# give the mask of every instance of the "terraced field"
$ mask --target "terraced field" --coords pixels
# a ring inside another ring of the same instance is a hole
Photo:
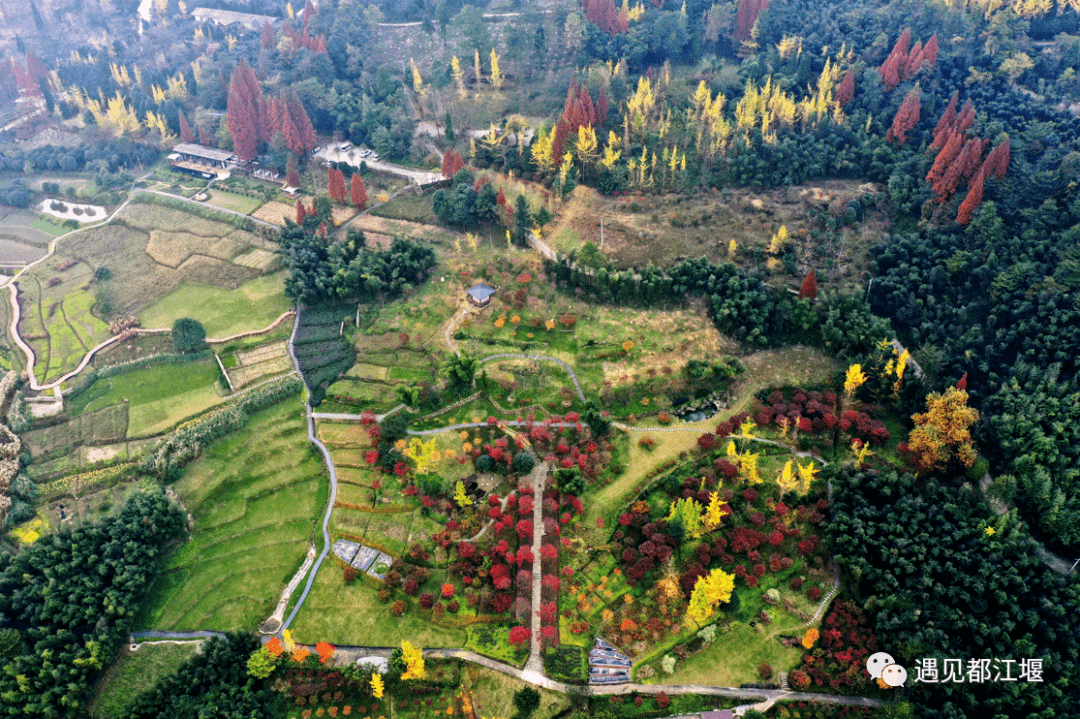
[[[287,402],[254,415],[246,428],[218,442],[186,470],[175,489],[195,520],[193,539],[176,550],[154,585],[135,627],[169,630],[215,630],[252,629],[271,614],[286,583],[303,561],[317,515],[325,504],[328,488],[323,466],[308,443],[303,419],[296,402]]]

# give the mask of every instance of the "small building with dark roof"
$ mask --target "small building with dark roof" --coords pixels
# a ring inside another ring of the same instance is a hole
[[[496,292],[496,290],[484,283],[478,283],[467,290],[467,296],[469,300],[478,307],[483,307],[489,304],[491,298]]]
[[[171,166],[174,170],[206,179],[210,179],[228,171],[239,168],[241,163],[234,153],[193,143],[180,143],[174,147],[168,158]]]

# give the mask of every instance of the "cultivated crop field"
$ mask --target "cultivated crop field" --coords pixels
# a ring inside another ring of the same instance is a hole
[[[246,428],[215,443],[203,456],[187,468],[175,489],[196,520],[193,538],[174,553],[154,585],[136,627],[167,630],[224,629],[251,629],[270,615],[286,583],[303,561],[316,519],[325,504],[328,486],[322,463],[308,443],[304,421],[294,400],[254,414]]]
[[[166,431],[182,420],[222,402],[224,397],[215,389],[219,371],[214,359],[209,357],[193,362],[175,365],[162,365],[126,372],[110,377],[101,378],[72,402],[72,411],[78,416],[103,408],[126,402],[129,416],[128,437],[152,435]]]
[[[21,276],[17,283],[22,313],[19,328],[20,333],[32,348],[35,355],[35,374],[42,380],[54,379],[75,367],[88,350],[109,337],[108,326],[92,313],[96,300],[97,284],[91,266],[65,254],[52,257]]]
[[[292,369],[292,364],[287,352],[287,343],[282,340],[272,343],[233,353],[221,358],[234,389],[239,389],[264,377],[282,373]]]
[[[65,251],[82,259],[96,270],[102,267],[109,269],[110,279],[102,281],[100,288],[106,306],[99,309],[104,316],[136,314],[146,305],[168,294],[183,282],[232,289],[259,275],[259,271],[231,261],[253,248],[272,249],[273,245],[252,234],[223,223],[197,217],[181,211],[154,205],[134,204],[126,208],[117,222],[78,234],[64,243]]]
[[[84,405],[75,412],[76,416],[68,421],[38,429],[30,430],[23,435],[23,440],[35,458],[61,451],[66,453],[74,446],[86,444],[105,444],[122,441],[126,436],[128,424],[128,405],[120,400],[109,406],[103,406],[96,411]]]

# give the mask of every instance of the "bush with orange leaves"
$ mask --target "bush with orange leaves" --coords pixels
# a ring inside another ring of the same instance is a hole
[[[818,629],[814,628],[810,628],[805,634],[802,639],[802,646],[807,649],[811,649],[817,641],[820,635]]]
[[[319,657],[320,663],[327,663],[332,657],[335,650],[334,646],[324,641],[321,641],[316,644],[315,650]]]

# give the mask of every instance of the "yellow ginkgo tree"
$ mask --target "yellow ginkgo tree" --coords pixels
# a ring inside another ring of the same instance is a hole
[[[687,612],[687,616],[699,625],[709,618],[719,604],[730,601],[734,586],[734,576],[718,568],[713,570],[707,575],[698,579],[692,592]]]
[[[863,372],[861,364],[852,364],[848,369],[845,378],[844,386],[845,398],[849,403],[852,399],[857,389],[867,381],[867,377]]]
[[[404,640],[401,645],[402,657],[406,670],[401,677],[402,680],[423,679],[427,676],[421,649],[412,645],[410,641]]]

